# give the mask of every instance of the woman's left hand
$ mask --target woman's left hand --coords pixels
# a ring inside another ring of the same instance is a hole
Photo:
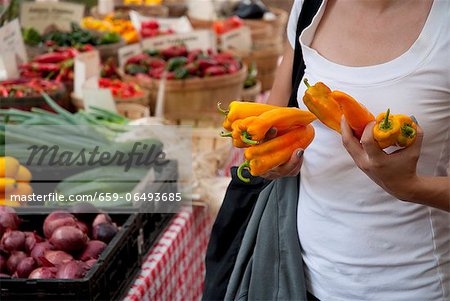
[[[374,139],[373,134],[373,129],[375,122],[369,123],[365,128],[360,142],[354,135],[351,129],[343,117],[341,122],[342,136],[342,141],[344,146],[358,167],[376,183],[389,193],[399,199],[404,200],[408,200],[412,197],[411,192],[418,178],[416,171],[417,163],[420,155],[423,138],[423,130],[417,125],[417,136],[416,140],[410,147],[396,151],[390,154],[386,154],[378,145]]]

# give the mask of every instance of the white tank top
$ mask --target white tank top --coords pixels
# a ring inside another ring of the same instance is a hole
[[[449,300],[450,280],[450,214],[434,208],[398,200],[387,193],[373,182],[358,168],[342,145],[340,135],[315,121],[316,137],[305,152],[301,175],[298,212],[298,231],[301,244],[308,290],[321,300],[359,301],[364,300],[393,301]],[[446,176],[449,161],[450,91],[450,0],[435,0],[420,36],[409,50],[396,59],[379,65],[364,67],[347,67],[329,61],[309,47],[325,7],[325,0],[311,25],[302,33],[300,40],[306,66],[305,75],[311,84],[321,80],[332,89],[344,91],[363,103],[375,116],[389,108],[392,112],[416,116],[425,134],[421,155],[418,164],[418,173],[424,175]],[[302,4],[302,0],[296,0],[288,23],[288,35],[290,43],[294,45],[296,27]],[[302,84],[298,92],[299,107],[306,109],[302,100],[305,88]]]

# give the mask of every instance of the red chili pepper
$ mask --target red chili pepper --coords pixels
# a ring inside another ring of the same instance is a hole
[[[150,70],[148,74],[153,78],[160,79],[161,79],[163,73],[165,68],[163,67],[158,67],[160,68],[155,68]]]
[[[204,71],[209,68],[218,65],[217,61],[212,59],[206,59],[200,58],[202,59],[198,59],[197,62],[198,65],[200,70]]]
[[[205,70],[205,76],[218,76],[226,74],[227,72],[226,68],[223,66],[211,66]]]
[[[168,72],[166,78],[167,80],[171,80],[175,79],[175,72]]]
[[[140,32],[142,38],[148,38],[155,37],[159,35],[160,35],[160,31],[157,29],[146,28],[142,28]]]
[[[146,60],[150,58],[149,55],[145,54],[146,53],[142,53],[137,55],[136,55],[128,59],[126,64],[139,64],[141,61]]]
[[[33,62],[40,63],[59,63],[70,58],[68,53],[64,52],[65,53],[53,52],[52,53],[48,53],[37,56],[33,59]]]
[[[58,64],[48,63],[31,63],[30,65],[32,70],[34,71],[45,72],[57,72],[60,70],[60,66]]]
[[[0,87],[0,96],[3,97],[8,97],[8,90],[6,88]]]
[[[192,63],[190,63],[185,66],[185,67],[190,75],[196,75],[198,73],[199,69],[198,64]]]
[[[188,54],[187,59],[188,59],[188,63],[194,62],[202,53],[203,55],[203,51],[200,49],[193,49],[195,50],[191,50]]]
[[[159,23],[157,21],[151,20],[150,21],[146,21],[141,23],[141,29],[159,29]]]
[[[161,51],[162,56],[166,59],[170,59],[170,58],[183,56],[186,57],[188,53],[188,52],[185,46],[181,46],[175,45],[170,47],[169,47]]]
[[[166,63],[164,60],[160,59],[150,59],[152,60],[148,61],[148,66],[152,68],[158,68],[165,67]]]

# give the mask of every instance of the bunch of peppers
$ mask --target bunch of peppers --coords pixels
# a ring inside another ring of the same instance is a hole
[[[323,123],[330,128],[341,134],[341,129],[340,122],[343,115],[348,123],[356,138],[360,139],[367,124],[373,121],[377,121],[372,131],[375,140],[382,149],[392,146],[407,147],[411,145],[416,139],[416,135],[417,125],[411,117],[402,114],[396,115],[391,115],[389,110],[385,113],[381,113],[376,119],[369,110],[351,96],[343,92],[337,90],[333,91],[322,82],[318,82],[314,86],[310,86],[306,78],[304,81],[307,87],[303,98],[303,102],[312,113]]]
[[[59,91],[63,90],[62,84],[54,81],[46,80],[38,78],[26,79],[23,78],[15,80],[9,80],[0,82],[0,98],[12,97],[16,98],[40,96],[40,92],[44,92],[48,94],[52,94]]]
[[[144,93],[141,87],[135,83],[127,83],[122,81],[118,79],[114,79],[101,78],[99,81],[99,87],[102,88],[110,89],[114,97],[123,98],[143,97]]]
[[[95,19],[94,17],[90,16],[83,18],[81,22],[81,26],[86,29],[99,31],[104,32],[113,32],[118,34],[125,40],[127,44],[136,43],[139,41],[139,35],[135,28],[130,20],[122,19],[121,17],[114,14],[108,14],[105,18],[101,19]]]
[[[113,32],[104,32],[100,34],[97,34],[91,31],[83,29],[76,23],[71,23],[71,32],[53,31],[49,32],[41,36],[34,28],[27,28],[22,30],[24,36],[24,40],[27,45],[34,46],[43,43],[47,46],[51,47],[54,46],[69,46],[71,47],[89,44],[92,45],[106,45],[120,42],[120,34]]]
[[[160,29],[160,27],[159,23],[155,20],[151,20],[149,21],[145,21],[141,23],[140,36],[143,38],[149,38],[156,37],[161,35],[165,35],[174,34],[175,32],[174,30],[170,29],[164,30]]]
[[[246,160],[238,169],[238,177],[245,182],[250,181],[242,175],[243,169],[249,169],[251,175],[256,176],[262,175],[271,169],[287,162],[294,151],[299,148],[306,149],[314,138],[314,128],[310,123],[316,119],[313,113],[296,108],[288,108],[256,103],[233,101],[226,111],[220,108],[220,103],[217,108],[226,116],[223,126],[227,132],[222,133],[222,137],[231,137],[235,147],[242,148],[246,148],[244,155]],[[276,137],[266,140],[266,138],[272,128],[276,128],[277,132]]]
[[[90,51],[94,49],[91,45],[84,45],[77,49],[70,47],[58,47],[52,52],[47,53],[34,57],[32,61],[19,66],[21,77],[28,78],[38,78],[51,79],[57,82],[67,82],[73,80],[74,57],[78,55],[79,52],[83,52]]]
[[[217,35],[220,35],[228,32],[232,30],[237,29],[245,25],[244,24],[244,23],[242,19],[241,19],[237,16],[233,16],[223,20],[214,21],[212,27],[214,31]]]
[[[214,53],[210,51],[205,52],[199,49],[188,51],[186,47],[181,45],[175,45],[159,51],[153,50],[148,51],[130,58],[125,65],[125,74],[144,76],[157,79],[161,79],[165,70],[167,73],[166,78],[170,80],[177,79],[184,79],[196,77],[209,77],[237,73],[242,67],[241,62],[231,54],[223,52],[219,53]]]

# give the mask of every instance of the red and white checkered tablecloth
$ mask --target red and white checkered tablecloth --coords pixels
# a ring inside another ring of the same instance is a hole
[[[192,210],[188,209],[183,209],[171,222],[158,241],[152,248],[143,263],[141,271],[124,300],[125,301],[152,300],[150,301],[170,301],[175,300],[192,301],[200,299],[203,290],[204,268],[204,258],[212,224],[212,220],[208,213],[207,207],[198,206],[194,206]]]

